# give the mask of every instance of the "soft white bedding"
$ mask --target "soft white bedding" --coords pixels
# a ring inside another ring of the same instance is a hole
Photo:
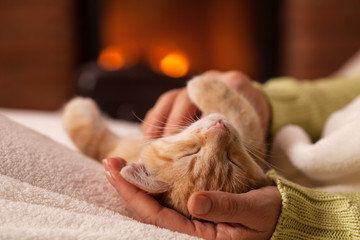
[[[0,113],[8,118],[25,126],[43,134],[64,145],[72,149],[76,149],[74,145],[68,137],[63,129],[61,121],[61,111],[44,111],[24,110],[10,109],[0,108]],[[120,136],[124,136],[131,135],[139,133],[139,125],[136,123],[126,121],[107,119],[109,126],[114,132]]]
[[[189,236],[137,222],[127,216],[127,212],[120,198],[105,178],[104,171],[101,164],[77,152],[72,144],[63,131],[59,112],[53,113],[0,109],[0,239],[196,239]],[[123,135],[138,133],[138,125],[131,123],[116,121],[109,121],[111,128]]]

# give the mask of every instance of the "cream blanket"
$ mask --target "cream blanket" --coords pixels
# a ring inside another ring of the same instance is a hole
[[[104,174],[104,170],[101,164],[39,133],[29,129],[0,115],[0,239],[196,239],[189,236],[153,226],[140,223],[128,217],[125,207],[116,192],[107,181]]]

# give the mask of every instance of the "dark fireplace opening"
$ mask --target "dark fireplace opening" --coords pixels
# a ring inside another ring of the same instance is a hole
[[[104,112],[115,118],[136,121],[143,119],[147,111],[161,94],[168,90],[185,86],[186,82],[193,76],[211,69],[223,71],[234,70],[239,70],[260,81],[276,75],[277,63],[276,57],[277,53],[278,20],[276,12],[279,7],[278,1],[254,1],[236,0],[222,1],[218,0],[178,1],[157,0],[149,1],[134,0],[130,1],[120,0],[83,0],[79,7],[80,14],[81,52],[83,65],[79,75],[78,88],[79,94],[95,99]]]

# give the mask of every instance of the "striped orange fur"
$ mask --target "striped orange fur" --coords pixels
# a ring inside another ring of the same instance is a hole
[[[122,139],[115,136],[107,127],[93,101],[89,99],[77,98],[66,105],[63,116],[64,126],[69,135],[82,152],[94,158],[101,160],[107,157],[122,157],[130,163],[120,171],[123,177],[145,191],[158,196],[162,204],[172,208],[189,217],[187,209],[187,200],[193,192],[210,190],[240,193],[269,184],[263,170],[260,166],[264,160],[265,152],[265,147],[262,130],[257,114],[247,100],[218,80],[207,77],[196,77],[188,83],[188,92],[191,99],[203,112],[210,113],[207,117],[194,122],[178,134],[153,140],[149,140],[142,136]]]

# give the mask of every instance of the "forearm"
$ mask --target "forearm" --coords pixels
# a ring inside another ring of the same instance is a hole
[[[282,208],[275,231],[271,239],[360,239],[360,193],[332,193],[306,188],[288,181],[280,177],[273,170],[268,172],[268,177],[275,182],[282,197]]]
[[[288,124],[295,124],[300,126],[311,135],[313,139],[319,138],[321,131],[326,120],[333,112],[343,107],[360,94],[360,76],[356,77],[350,78],[337,77],[312,81],[301,81],[291,78],[284,78],[272,79],[260,87],[261,90],[267,97],[271,107],[272,115],[271,132],[276,133],[282,127]]]

